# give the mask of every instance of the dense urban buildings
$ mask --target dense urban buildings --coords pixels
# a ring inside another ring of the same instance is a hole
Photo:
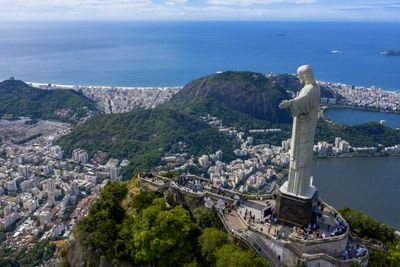
[[[82,149],[78,149],[73,152],[72,158],[66,158],[61,147],[53,144],[53,140],[69,131],[65,124],[60,123],[52,132],[22,144],[16,144],[6,139],[0,148],[0,229],[7,232],[5,240],[1,246],[15,250],[31,247],[31,240],[52,238],[61,239],[68,239],[78,221],[84,216],[104,185],[109,180],[115,181],[120,180],[119,171],[120,166],[128,163],[112,159],[107,162],[95,162],[96,157],[89,161],[87,152]],[[18,126],[20,131],[27,127],[23,124]],[[54,121],[50,123],[57,125]]]

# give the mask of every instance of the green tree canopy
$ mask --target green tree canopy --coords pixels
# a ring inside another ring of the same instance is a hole
[[[219,230],[215,228],[208,228],[204,229],[203,234],[198,238],[201,249],[201,253],[204,258],[208,263],[213,264],[215,263],[215,253],[221,246],[230,242],[228,235],[226,232]]]
[[[171,209],[167,209],[164,199],[154,199],[153,205],[144,210],[134,223],[133,228],[133,248],[130,252],[134,262],[154,264],[157,266],[181,266],[182,264],[192,262],[194,247],[193,248],[194,241],[199,231],[195,224],[191,220],[189,212],[181,206],[177,206]]]
[[[366,214],[356,210],[345,207],[339,210],[339,211],[348,223],[350,224],[352,233],[361,238],[370,239],[374,239],[379,240],[385,243],[387,242],[391,242],[395,241],[396,236],[395,235],[395,230],[382,223],[375,220]]]
[[[205,207],[200,207],[196,209],[195,210],[193,216],[197,224],[198,225],[202,228],[214,227],[218,227],[219,225],[219,220],[215,213],[209,209]]]
[[[270,264],[266,261],[258,257],[252,252],[247,250],[243,250],[239,247],[232,244],[225,244],[215,252],[216,262],[215,267],[230,267],[234,266],[237,267],[260,267],[267,266]]]
[[[132,198],[131,203],[132,207],[139,211],[139,212],[152,205],[154,198],[155,200],[155,195],[143,192],[144,191],[140,191],[139,193]]]
[[[116,238],[118,234],[118,226],[122,221],[124,217],[124,210],[121,206],[121,201],[127,192],[126,184],[121,182],[117,182],[115,183],[108,183],[104,188],[99,199],[96,201],[90,209],[88,216],[84,218],[77,228],[79,240],[82,245],[88,248],[89,253],[96,257],[104,256],[108,259],[112,259],[114,256],[114,249],[113,242]]]
[[[265,266],[266,262],[259,258],[249,250],[243,250],[231,242],[227,233],[215,228],[207,228],[206,225],[219,224],[214,221],[212,211],[202,208],[198,208],[193,219],[188,211],[181,206],[169,207],[164,198],[157,198],[151,194],[137,190],[139,188],[131,188],[124,182],[108,183],[104,188],[99,198],[91,207],[87,217],[78,224],[76,235],[80,247],[85,250],[84,254],[90,256],[87,260],[95,265],[101,261],[108,262],[119,260],[139,266],[235,266]],[[226,259],[221,255],[228,250],[228,256],[236,259]],[[247,265],[249,258],[255,265]],[[199,222],[205,228],[201,228],[195,221]],[[228,244],[224,251],[219,251]]]

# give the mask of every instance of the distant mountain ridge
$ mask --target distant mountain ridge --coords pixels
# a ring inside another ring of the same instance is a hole
[[[85,96],[80,92],[72,90],[61,89],[59,90],[45,90],[32,87],[22,81],[9,79],[0,83],[0,118],[5,115],[17,117],[20,116],[24,116],[36,119],[53,119],[71,122],[75,122],[88,115],[89,112],[97,110],[95,102]]]

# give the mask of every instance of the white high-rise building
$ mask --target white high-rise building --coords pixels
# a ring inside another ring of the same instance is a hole
[[[339,148],[340,142],[343,140],[339,137],[336,137],[335,140],[335,147],[338,148]]]
[[[44,165],[42,168],[43,172],[43,174],[47,176],[48,175],[52,172],[52,167],[48,165]]]
[[[291,139],[289,139],[287,140],[282,141],[282,147],[283,151],[287,152],[288,150],[289,152]]]
[[[247,137],[247,143],[250,145],[252,145],[254,140],[252,136],[248,136],[250,137]]]
[[[57,159],[62,159],[63,157],[63,152],[60,146],[56,145],[55,146],[51,146],[49,149],[51,156]]]
[[[206,155],[202,155],[202,156],[198,158],[198,161],[201,167],[203,168],[207,168],[210,164],[209,157]]]
[[[37,200],[33,199],[29,199],[23,202],[23,206],[24,208],[29,210],[31,212],[35,211],[38,207],[39,206]]]
[[[48,179],[46,183],[47,189],[47,193],[51,195],[55,195],[54,194],[56,188],[55,181],[54,179]]]
[[[349,143],[346,141],[342,140],[339,145],[339,150],[343,153],[348,153],[349,151]]]
[[[118,179],[118,167],[114,166],[112,166],[109,168],[110,172],[110,177],[111,181],[117,181]]]
[[[8,181],[7,181],[5,185],[5,188],[8,190],[6,191],[13,192],[17,190],[17,184],[15,179],[12,180]]]
[[[317,147],[318,145],[318,153],[325,153],[327,150],[327,143],[325,142],[318,142]]]
[[[79,164],[86,164],[88,161],[88,155],[86,151],[82,149],[79,148],[74,150],[72,156],[74,161]]]
[[[75,196],[79,195],[79,186],[77,182],[75,181],[74,180],[71,184],[71,195],[73,196]]]
[[[5,229],[6,229],[12,225],[18,220],[19,216],[17,212],[14,212],[6,216],[2,219],[0,219],[0,229],[4,230]]]
[[[49,207],[54,207],[56,203],[54,195],[50,195],[48,196],[47,205]]]
[[[3,215],[4,217],[12,213],[12,207],[11,205],[7,205],[3,210]]]
[[[22,192],[28,192],[33,188],[33,184],[32,180],[26,180],[22,182],[21,181],[20,187]]]
[[[18,173],[20,176],[27,177],[28,173],[28,166],[20,165],[18,167]]]

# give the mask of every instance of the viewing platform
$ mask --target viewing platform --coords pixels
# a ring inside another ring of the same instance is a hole
[[[234,238],[247,244],[262,257],[271,261],[274,266],[294,266],[299,263],[305,266],[338,266],[349,267],[357,263],[361,266],[367,266],[368,260],[368,251],[364,244],[358,239],[352,238],[347,223],[334,208],[319,199],[319,211],[316,222],[305,227],[294,226],[279,222],[274,214],[275,202],[274,193],[260,196],[243,194],[233,191],[213,186],[209,180],[193,175],[182,175],[171,179],[153,174],[139,175],[139,180],[154,189],[163,190],[173,188],[186,195],[201,198],[205,206],[216,211],[226,229]]]

